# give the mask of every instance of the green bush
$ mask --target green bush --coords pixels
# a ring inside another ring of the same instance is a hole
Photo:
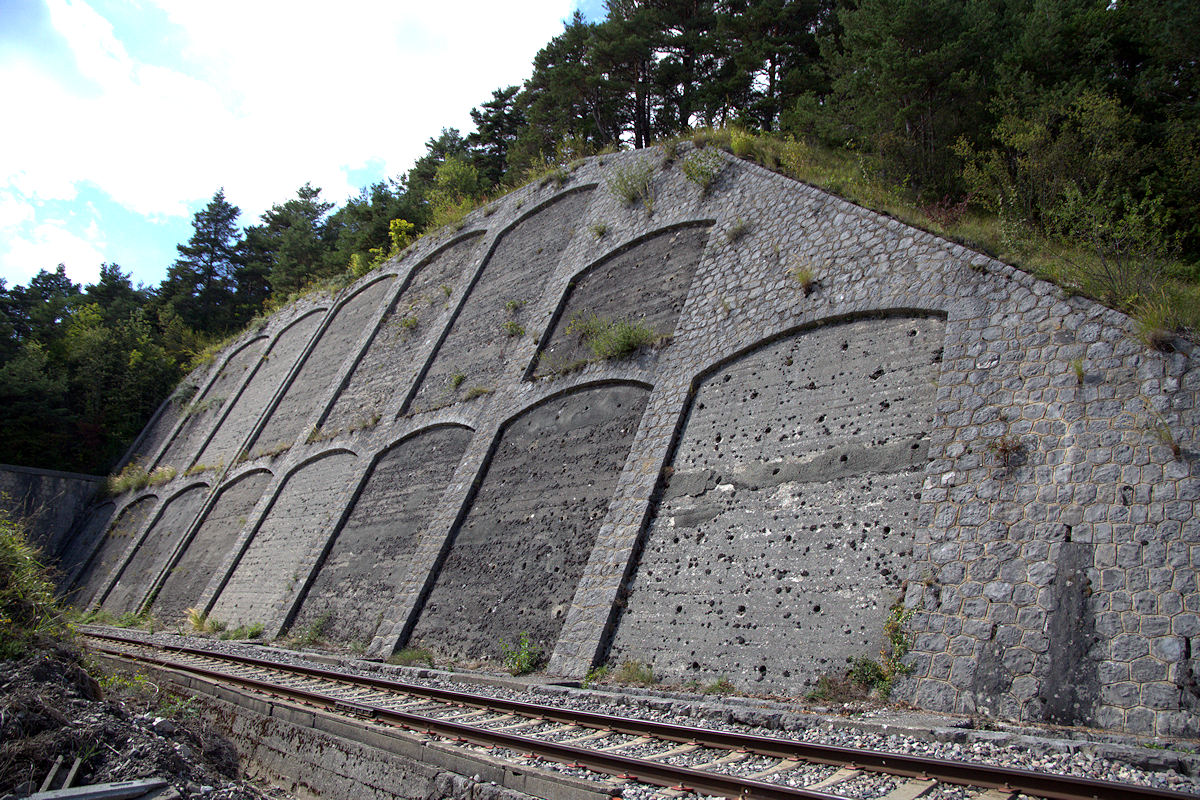
[[[38,639],[46,637],[62,637],[68,630],[46,569],[40,561],[40,553],[29,541],[22,526],[9,518],[6,512],[0,512],[0,659],[18,658]]]
[[[503,663],[506,669],[513,675],[522,675],[532,672],[537,666],[541,659],[542,652],[540,647],[532,641],[528,633],[523,631],[519,635],[517,642],[514,646],[510,646],[506,641],[501,640],[500,645]]]
[[[628,162],[613,167],[607,180],[607,186],[626,206],[641,201],[648,209],[652,207],[651,180],[656,169],[654,164],[648,159],[629,160]]]
[[[724,161],[716,149],[708,147],[695,151],[683,160],[682,170],[686,178],[700,187],[702,196],[707,196],[724,165]]]
[[[582,341],[592,352],[597,359],[612,360],[627,358],[643,347],[653,346],[663,338],[641,320],[636,321],[612,320],[594,314],[586,317],[580,315],[572,319],[565,330],[568,335],[578,335]]]

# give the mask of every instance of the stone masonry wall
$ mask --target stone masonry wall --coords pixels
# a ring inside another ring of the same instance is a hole
[[[158,450],[180,473],[168,483],[113,499],[77,525],[77,544],[62,551],[80,602],[96,602],[123,563],[154,585],[128,588],[168,614],[196,605],[231,623],[262,622],[268,635],[327,617],[378,656],[420,641],[448,656],[498,659],[500,641],[528,631],[545,648],[551,673],[578,676],[605,660],[642,659],[670,680],[729,678],[739,688],[800,694],[854,657],[876,655],[888,616],[899,612],[912,646],[897,696],[926,708],[1111,727],[1141,733],[1200,735],[1200,524],[1196,522],[1199,371],[1186,341],[1168,353],[1145,346],[1128,318],[975,252],[730,157],[707,195],[683,175],[686,144],[673,161],[653,149],[588,159],[554,179],[531,184],[467,216],[459,230],[431,234],[351,287],[303,299],[230,345],[226,355],[188,379],[200,401],[161,415],[139,451]],[[596,360],[565,333],[571,318],[588,314],[649,323],[669,337],[622,360]],[[160,542],[145,529],[161,504],[195,483],[207,485],[182,539]],[[651,169],[647,203],[624,204],[608,183],[641,167]],[[275,413],[288,417],[285,432],[261,434]],[[275,439],[265,451],[240,452],[255,437]],[[371,599],[353,617],[343,596]]]

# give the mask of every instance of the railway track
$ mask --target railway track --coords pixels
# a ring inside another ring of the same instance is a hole
[[[817,800],[867,796],[881,800],[904,800],[970,797],[989,800],[1024,797],[1057,799],[1137,800],[1196,798],[1180,792],[1070,776],[834,746],[593,713],[346,673],[330,669],[281,664],[262,659],[183,646],[159,647],[112,633],[88,630],[91,648],[107,655],[189,673],[205,679],[456,742],[486,747],[500,757],[534,757],[682,792],[738,798],[811,798]]]

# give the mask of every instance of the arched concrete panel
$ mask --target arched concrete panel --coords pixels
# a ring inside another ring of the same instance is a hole
[[[207,495],[208,484],[199,483],[186,488],[164,502],[157,516],[113,581],[101,601],[103,609],[114,614],[137,611],[164,564],[191,526]]]
[[[675,447],[670,474],[644,538],[643,550],[612,643],[610,659],[654,663],[657,673],[674,680],[729,678],[745,688],[795,692],[825,674],[839,674],[854,656],[877,657],[887,610],[897,598],[914,535],[944,331],[941,315],[843,318],[832,324],[810,326],[727,359],[699,380]]]
[[[183,618],[186,608],[200,606],[202,594],[213,574],[228,557],[255,506],[273,477],[271,471],[258,469],[240,475],[228,481],[218,491],[215,501],[185,547],[176,564],[171,567],[151,606],[153,613],[164,621],[169,623]]]
[[[529,375],[539,377],[571,370],[594,356],[577,331],[571,330],[573,321],[595,317],[604,320],[642,323],[666,338],[673,333],[705,246],[712,220],[670,226],[637,238],[585,268],[573,278],[552,319]]]
[[[348,517],[335,539],[303,601],[292,628],[311,626],[322,620],[331,637],[343,642],[369,643],[380,623],[396,601],[397,594],[408,573],[418,537],[425,531],[453,474],[475,431],[459,425],[442,425],[417,431],[379,453],[368,472]]]
[[[298,357],[305,349],[324,317],[325,308],[312,310],[290,324],[277,335],[261,358],[262,362],[232,404],[227,404],[227,411],[212,433],[195,463],[210,465],[231,463],[286,377],[292,369]]]
[[[185,405],[181,414],[181,423],[173,434],[170,442],[154,465],[172,466],[181,471],[194,461],[198,450],[216,419],[220,418],[223,408],[231,402],[237,391],[259,364],[261,355],[268,342],[267,336],[258,336],[245,343],[227,358],[215,378],[200,394]]]
[[[350,450],[336,449],[315,456],[299,464],[286,476],[220,592],[211,611],[212,616],[235,626],[259,622],[271,628],[281,624],[295,596],[305,584],[345,509],[345,498],[357,474],[358,457]]]
[[[457,315],[420,380],[415,395],[408,403],[409,410],[422,411],[456,401],[476,387],[493,388],[504,370],[518,336],[509,335],[525,324],[525,309],[536,302],[544,288],[545,280],[554,270],[575,232],[595,186],[591,185],[563,193],[551,199],[517,221],[499,235]]]
[[[75,580],[72,592],[74,605],[85,609],[98,599],[98,595],[108,584],[112,570],[124,561],[126,554],[139,534],[143,526],[157,506],[158,499],[157,495],[149,494],[135,499],[121,510],[93,552]]]
[[[627,457],[650,391],[641,385],[611,382],[553,396],[506,422],[495,441],[478,486],[414,628],[411,640],[445,654],[462,658],[498,658],[500,639],[513,642],[524,630],[548,653],[555,641],[611,499],[616,480]],[[473,587],[468,594],[461,591],[463,584]]]
[[[99,545],[116,511],[116,503],[107,500],[88,512],[86,519],[76,535],[63,543],[57,554],[57,573],[55,577],[59,590],[64,591],[74,584],[76,575],[84,566]]]
[[[300,435],[315,409],[322,408],[339,381],[341,368],[352,353],[367,327],[374,323],[379,305],[394,283],[394,278],[386,277],[365,286],[335,308],[326,327],[280,398],[261,431],[247,448],[255,456],[265,452],[273,452],[282,447],[290,447]]]
[[[406,391],[430,326],[445,310],[462,278],[463,270],[470,264],[483,232],[475,231],[449,243],[432,254],[415,267],[408,279],[408,283],[389,309],[367,350],[354,368],[322,426],[323,430],[334,431],[363,427],[378,420],[394,397]]]

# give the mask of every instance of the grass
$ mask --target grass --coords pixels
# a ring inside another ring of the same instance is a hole
[[[1007,469],[1019,462],[1024,446],[1020,438],[1012,434],[1004,434],[993,439],[987,443],[986,448],[997,460],[1001,466]]]
[[[136,491],[150,486],[163,484],[173,479],[178,474],[174,467],[165,466],[156,468],[148,473],[140,464],[130,462],[118,474],[109,476],[106,485],[109,494],[115,496],[131,491]]]
[[[1139,335],[1152,349],[1164,346],[1170,339],[1164,333],[1186,331],[1193,337],[1200,328],[1200,288],[1194,266],[1167,259],[1156,270],[1164,277],[1153,282],[1155,297],[1149,304],[1143,293],[1112,294],[1112,273],[1104,253],[1028,231],[968,202],[922,202],[906,183],[888,179],[875,158],[857,150],[827,147],[813,142],[752,133],[737,128],[707,129],[694,130],[689,136],[697,148],[716,147],[779,173],[829,191],[849,201],[992,256],[1057,285],[1130,314],[1139,321]]]
[[[408,647],[394,653],[387,659],[387,663],[400,666],[411,666],[422,665],[434,667],[434,659],[432,654],[429,650],[422,648]]]
[[[466,375],[462,373],[454,373],[450,379],[450,384],[453,389],[457,391],[466,379]]]
[[[611,678],[614,682],[628,685],[647,686],[654,685],[657,681],[651,666],[636,660],[630,660],[625,662],[618,668],[611,673]]]
[[[640,349],[658,344],[664,338],[642,321],[614,320],[594,315],[588,316],[576,315],[564,330],[569,335],[578,335],[583,342],[598,360],[617,360],[630,357]]]
[[[811,267],[803,266],[797,266],[788,272],[791,276],[800,286],[805,296],[809,296],[819,285],[819,279],[816,273]]]
[[[481,386],[473,386],[465,392],[464,399],[467,400],[471,400],[493,393],[494,389],[489,387]]]
[[[705,694],[718,694],[723,695],[732,693],[736,690],[734,686],[726,677],[722,676],[712,683],[704,687],[701,691]]]
[[[649,158],[630,159],[611,169],[606,183],[610,191],[628,207],[640,201],[648,210],[652,210],[653,202],[651,183],[656,167]]]
[[[328,626],[332,619],[332,612],[327,611],[318,616],[315,620],[303,628],[299,632],[288,639],[289,644],[299,649],[309,648],[322,641],[325,635]]]
[[[734,244],[748,234],[750,229],[750,224],[744,219],[739,217],[732,222],[725,232],[725,240],[727,244]]]
[[[608,230],[607,224],[603,222],[594,222],[589,225],[588,228],[596,240],[603,238],[606,234]]]
[[[525,330],[521,324],[515,320],[510,319],[503,324],[502,328],[506,335],[511,338],[518,338],[524,336]]]
[[[724,161],[717,150],[711,147],[703,147],[692,152],[682,163],[682,171],[687,179],[699,186],[702,198],[708,196],[724,165]]]
[[[1075,377],[1077,385],[1082,385],[1084,381],[1085,377],[1084,361],[1082,357],[1078,357],[1070,362],[1070,366]]]
[[[24,526],[10,518],[7,512],[0,512],[0,660],[16,658],[22,655],[39,640],[50,637],[64,637],[69,631],[62,609],[55,597],[54,586],[42,561],[40,552],[29,540]]]

